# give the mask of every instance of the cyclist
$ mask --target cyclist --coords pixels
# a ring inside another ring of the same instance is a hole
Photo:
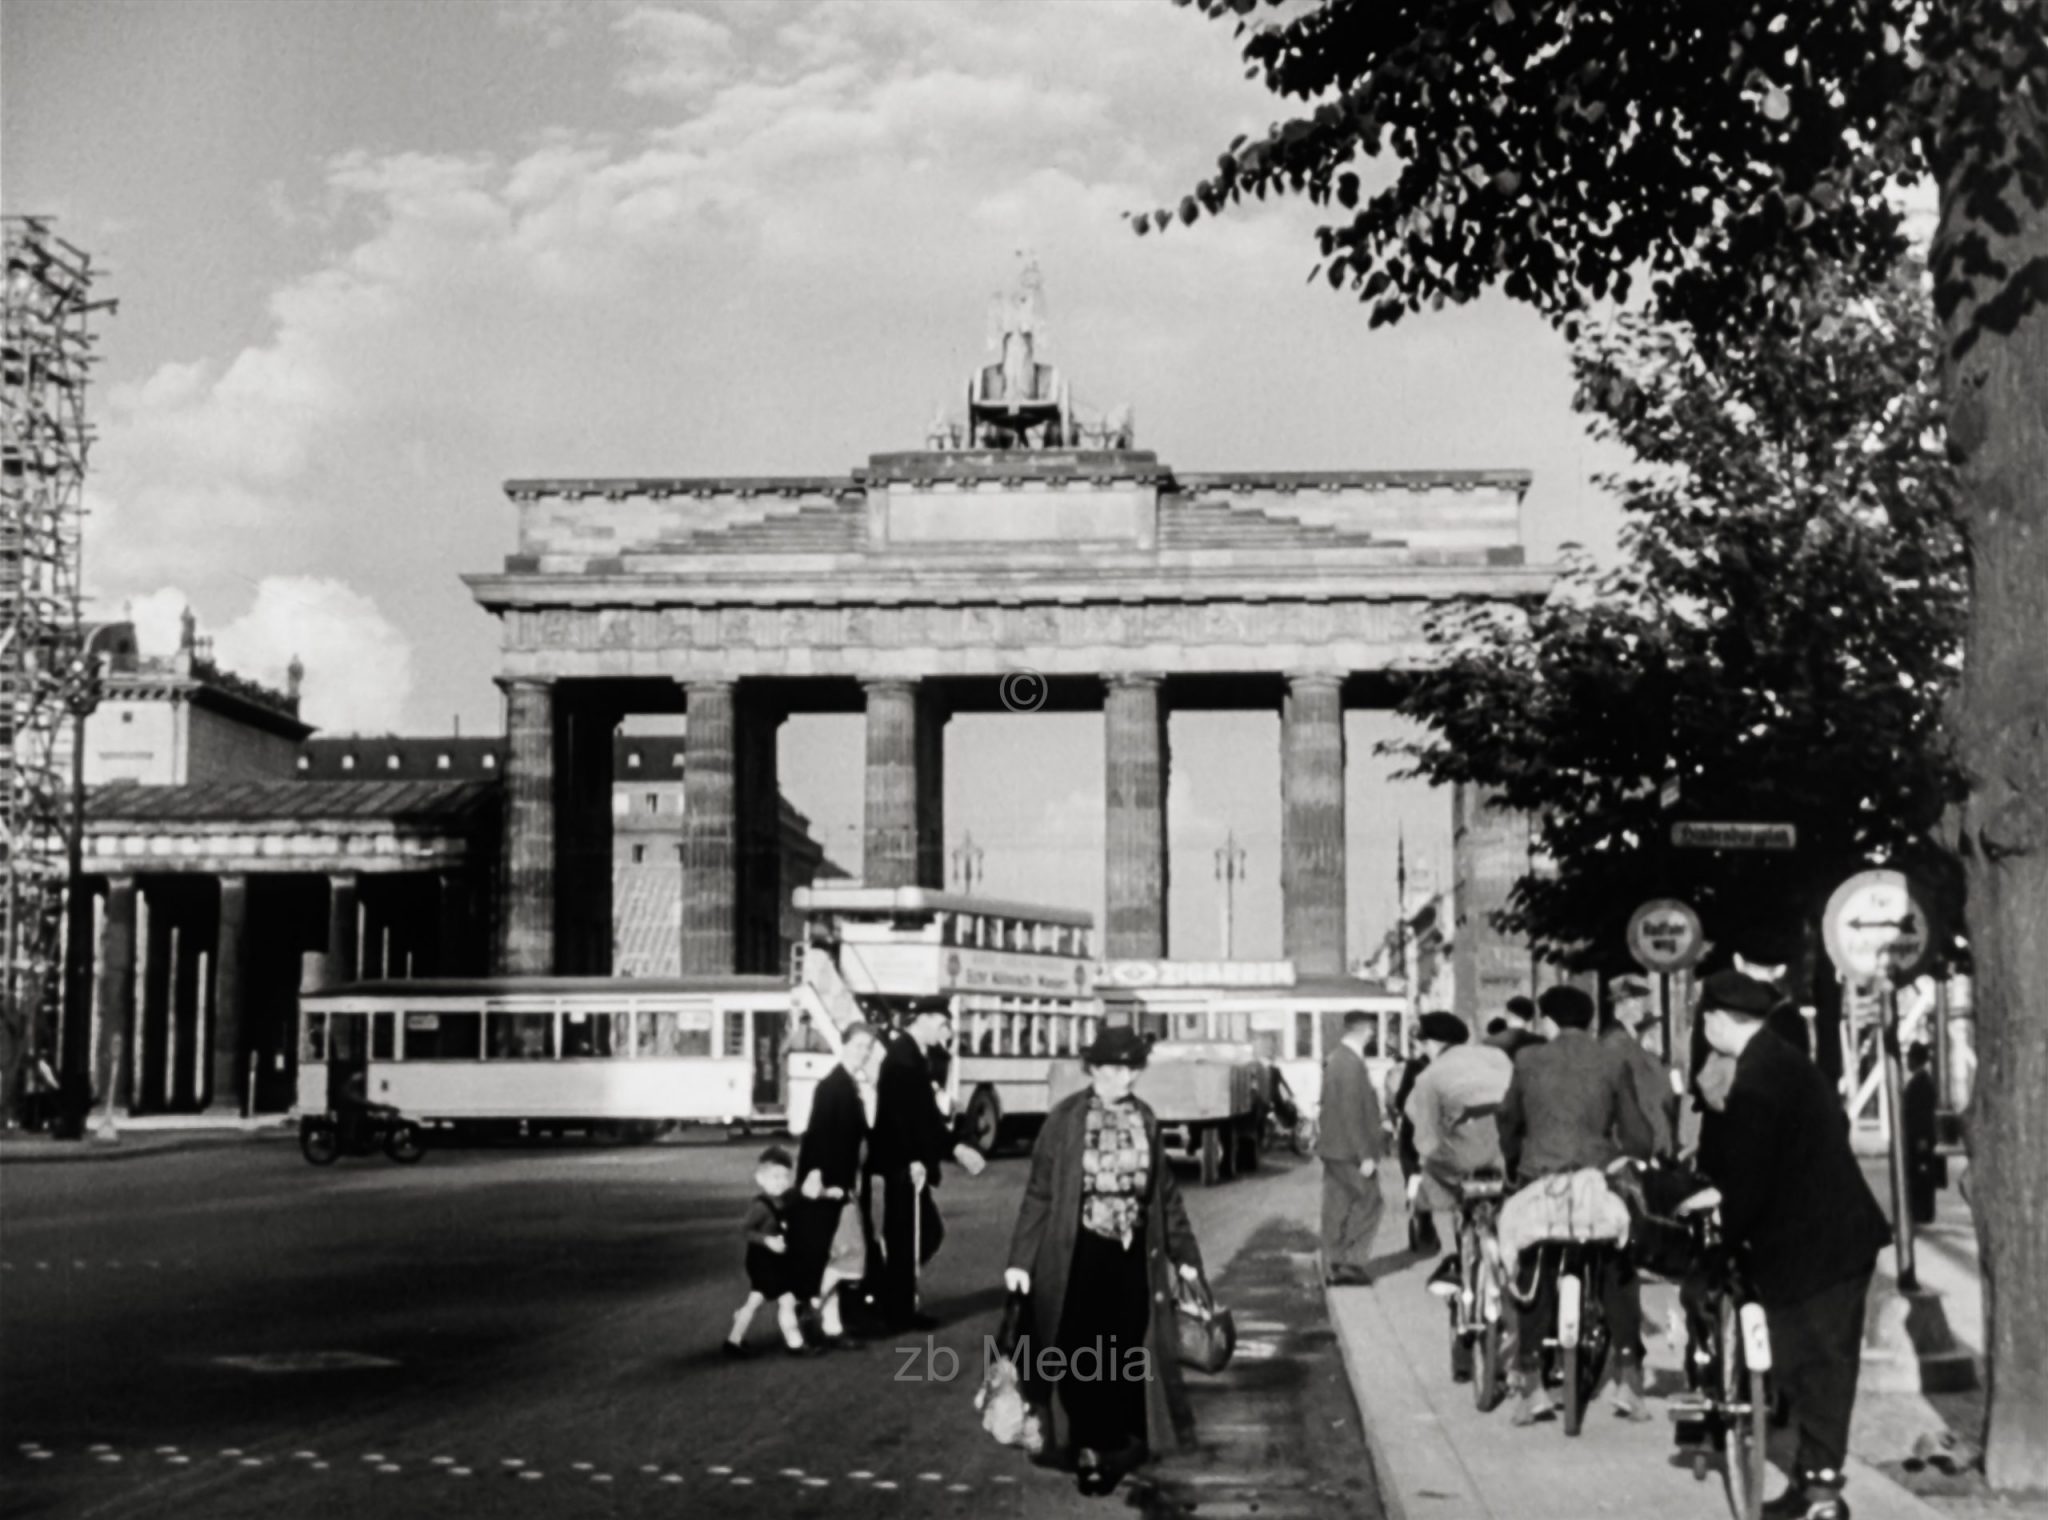
[[[1590,1031],[1594,1017],[1593,999],[1579,988],[1562,985],[1546,989],[1538,1003],[1543,1020],[1554,1032],[1546,1043],[1529,1047],[1514,1059],[1512,1076],[1498,1119],[1502,1151],[1510,1176],[1523,1183],[1589,1168],[1603,1170],[1619,1157],[1650,1158],[1654,1131],[1641,1109],[1629,1063],[1621,1051],[1597,1041]],[[1639,1421],[1649,1417],[1643,1394],[1640,1287],[1625,1258],[1619,1255],[1604,1279],[1604,1308],[1615,1354],[1615,1401],[1624,1417]],[[1517,1304],[1517,1400],[1511,1423],[1525,1426],[1552,1411],[1553,1405],[1541,1379],[1541,1344],[1555,1313],[1553,1286],[1547,1280],[1530,1305]]]
[[[1764,1506],[1765,1515],[1813,1520],[1847,1520],[1843,1469],[1857,1380],[1865,1302],[1878,1255],[1891,1233],[1852,1151],[1846,1118],[1821,1071],[1790,1044],[1766,1032],[1766,1020],[1781,1000],[1774,988],[1737,970],[1708,976],[1701,989],[1700,1021],[1712,1050],[1734,1063],[1724,1104],[1703,1121],[1698,1165],[1721,1193],[1722,1235],[1739,1254],[1751,1287],[1765,1312],[1771,1342],[1773,1383],[1785,1400],[1799,1440],[1793,1480],[1785,1492]]]
[[[1502,1049],[1483,1043],[1468,1043],[1468,1027],[1454,1013],[1432,1012],[1419,1019],[1416,1031],[1430,1057],[1409,1096],[1405,1112],[1412,1123],[1422,1178],[1419,1206],[1438,1215],[1438,1234],[1453,1246],[1430,1280],[1430,1291],[1453,1295],[1458,1291],[1459,1259],[1455,1246],[1459,1183],[1486,1171],[1503,1172],[1504,1166],[1495,1117],[1513,1076],[1513,1063]]]

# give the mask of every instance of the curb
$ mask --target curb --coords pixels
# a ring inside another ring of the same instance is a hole
[[[0,1142],[0,1166],[33,1165],[68,1165],[124,1161],[197,1150],[218,1149],[237,1144],[291,1138],[290,1132],[240,1132],[190,1135],[156,1142],[117,1141],[110,1143],[90,1138],[75,1142]]]
[[[1335,1332],[1342,1361],[1378,1481],[1379,1495],[1387,1520],[1419,1520],[1404,1499],[1409,1488],[1433,1501],[1429,1516],[1492,1517],[1493,1513],[1472,1483],[1454,1444],[1439,1431],[1427,1444],[1419,1439],[1419,1429],[1404,1432],[1417,1438],[1403,1444],[1398,1461],[1375,1411],[1368,1406],[1369,1383],[1356,1359],[1335,1309],[1334,1296],[1338,1288],[1324,1287],[1326,1314]],[[1414,1367],[1397,1358],[1379,1367],[1382,1377],[1398,1375],[1404,1387],[1386,1403],[1394,1407],[1404,1406],[1413,1414],[1430,1409]],[[1376,1295],[1376,1288],[1348,1287],[1342,1291]],[[1384,1316],[1385,1306],[1374,1296],[1371,1310]],[[1456,1500],[1459,1508],[1442,1507],[1445,1500]]]

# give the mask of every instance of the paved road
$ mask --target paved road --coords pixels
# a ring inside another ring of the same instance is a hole
[[[797,1515],[956,1514],[1032,1517],[1105,1512],[981,1434],[971,1404],[1024,1162],[999,1160],[980,1180],[948,1175],[941,1194],[950,1238],[926,1279],[926,1306],[946,1322],[932,1342],[958,1354],[962,1373],[942,1382],[946,1362],[883,1343],[801,1363],[776,1354],[732,1364],[717,1349],[743,1287],[736,1231],[757,1144],[435,1152],[417,1169],[357,1159],[320,1173],[273,1141],[108,1164],[7,1165],[0,1257],[0,1512],[30,1516],[473,1516]],[[1292,1162],[1245,1182],[1189,1191],[1192,1213],[1246,1344],[1223,1378],[1192,1378],[1205,1450],[1167,1464],[1136,1500],[1153,1515],[1371,1517],[1379,1513],[1367,1458],[1313,1277],[1312,1170]]]

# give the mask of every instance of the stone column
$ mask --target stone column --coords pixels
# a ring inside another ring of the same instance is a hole
[[[173,913],[167,898],[170,887],[161,881],[146,889],[143,953],[140,968],[141,1000],[141,1037],[137,1054],[137,1112],[159,1113],[166,1107],[171,1089],[173,1005],[176,978],[172,975]]]
[[[919,885],[920,851],[918,765],[919,707],[916,684],[910,681],[890,679],[866,682],[866,750],[863,884],[872,887],[897,887]]]
[[[247,1053],[244,1029],[248,911],[248,879],[243,874],[221,876],[218,923],[214,961],[216,1022],[213,1033],[210,1108],[240,1112],[247,1078]]]
[[[735,863],[735,966],[740,974],[774,974],[784,969],[781,960],[780,911],[783,897],[780,795],[778,783],[778,731],[784,717],[753,682],[740,690],[734,706],[734,800],[737,857]]]
[[[686,686],[687,726],[685,735],[681,974],[732,976],[736,967],[737,825],[734,779],[735,751],[734,685],[730,682],[700,682]]]
[[[100,1103],[132,1109],[134,1058],[138,1032],[136,987],[138,891],[134,876],[116,876],[109,878],[95,974],[99,1046],[94,1059],[94,1080]]]
[[[555,872],[556,834],[555,725],[553,683],[544,680],[516,679],[500,682],[507,695],[507,746],[504,775],[504,825],[498,922],[497,971],[505,975],[546,975],[555,971]]]
[[[445,978],[465,975],[470,969],[468,938],[468,900],[464,884],[459,873],[443,871],[437,874],[435,881],[436,930],[432,964],[434,976]]]
[[[331,874],[329,878],[329,908],[326,952],[330,985],[344,985],[358,979],[358,953],[359,926],[358,879],[354,872]]]
[[[185,1112],[195,1111],[199,1104],[198,1079],[204,989],[200,972],[202,936],[194,920],[197,916],[189,900],[184,905],[183,921],[175,929],[172,941],[170,1016],[172,1033],[170,1044],[172,1063],[169,1094],[171,1106]]]
[[[556,796],[553,892],[556,920],[552,970],[561,975],[609,975],[614,941],[612,869],[612,799],[615,782],[616,730],[621,716],[615,702],[575,681],[556,688]]]
[[[917,885],[933,889],[946,888],[946,863],[944,845],[945,729],[949,716],[936,689],[926,684],[919,689],[916,718],[915,755],[916,771]]]
[[[1105,956],[1114,959],[1164,959],[1168,952],[1168,857],[1167,808],[1169,765],[1165,710],[1159,676],[1110,677],[1105,702],[1107,846]]]
[[[1282,733],[1284,955],[1306,974],[1342,974],[1347,968],[1345,796],[1345,749],[1340,677],[1332,674],[1291,675],[1283,706]]]

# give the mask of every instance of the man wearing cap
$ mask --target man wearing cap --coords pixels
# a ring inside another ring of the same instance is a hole
[[[910,1020],[906,1029],[888,1042],[878,1078],[877,1109],[869,1144],[869,1167],[882,1184],[882,1268],[878,1276],[878,1308],[892,1330],[935,1328],[937,1322],[919,1312],[916,1305],[918,1270],[937,1251],[943,1227],[928,1190],[937,1184],[943,1160],[950,1156],[973,1176],[982,1170],[984,1159],[968,1145],[956,1143],[936,1101],[927,1058],[927,1051],[942,1043],[951,1026],[944,1011],[926,1010]]]
[[[1455,1242],[1460,1184],[1480,1173],[1504,1171],[1495,1117],[1513,1076],[1513,1063],[1505,1052],[1491,1045],[1468,1043],[1468,1028],[1454,1013],[1432,1011],[1418,1022],[1417,1033],[1430,1057],[1407,1101],[1406,1114],[1412,1122],[1421,1172],[1419,1206],[1438,1215],[1438,1234],[1445,1242]],[[1432,1292],[1447,1284],[1454,1294],[1458,1280],[1458,1258],[1454,1245],[1431,1279]]]
[[[1599,1041],[1622,1053],[1633,1081],[1639,1107],[1651,1127],[1653,1154],[1664,1155],[1674,1154],[1678,1095],[1672,1072],[1643,1045],[1639,1029],[1653,1016],[1646,1002],[1628,995],[1630,986],[1624,982],[1620,995],[1601,1012]]]
[[[1496,1032],[1490,1023],[1486,1042],[1504,1051],[1511,1059],[1518,1058],[1522,1051],[1544,1043],[1544,1036],[1535,1028],[1538,1018],[1537,1006],[1530,998],[1518,995],[1507,1000],[1504,1013],[1496,1020],[1502,1027]]]
[[[1543,992],[1538,1009],[1555,1032],[1545,1044],[1529,1049],[1518,1058],[1498,1119],[1502,1153],[1510,1174],[1521,1182],[1587,1169],[1602,1170],[1622,1156],[1649,1159],[1654,1133],[1640,1106],[1626,1056],[1592,1037],[1594,1002],[1582,989],[1560,984]],[[1606,1275],[1605,1312],[1612,1337],[1617,1408],[1630,1420],[1647,1420],[1642,1369],[1640,1284],[1623,1258]],[[1510,1423],[1524,1426],[1549,1413],[1553,1406],[1540,1376],[1541,1342],[1555,1311],[1548,1290],[1517,1310],[1517,1403]]]
[[[1381,1110],[1364,1053],[1367,1042],[1377,1031],[1378,1015],[1356,1010],[1346,1015],[1339,1047],[1327,1057],[1322,1076],[1317,1153],[1323,1164],[1322,1243],[1328,1281],[1334,1285],[1370,1285],[1367,1263],[1384,1207],[1377,1171],[1383,1144]]]
[[[1891,1237],[1885,1218],[1856,1161],[1844,1116],[1822,1072],[1788,1043],[1766,1032],[1765,1020],[1781,1000],[1775,988],[1731,969],[1705,979],[1699,1015],[1709,1046],[1735,1064],[1723,1109],[1703,1131],[1699,1165],[1721,1193],[1722,1232],[1741,1258],[1750,1287],[1766,1312],[1772,1351],[1772,1382],[1787,1404],[1798,1445],[1792,1484],[1763,1513],[1806,1520],[1847,1520],[1843,1468],[1854,1401],[1867,1294],[1878,1254]]]

